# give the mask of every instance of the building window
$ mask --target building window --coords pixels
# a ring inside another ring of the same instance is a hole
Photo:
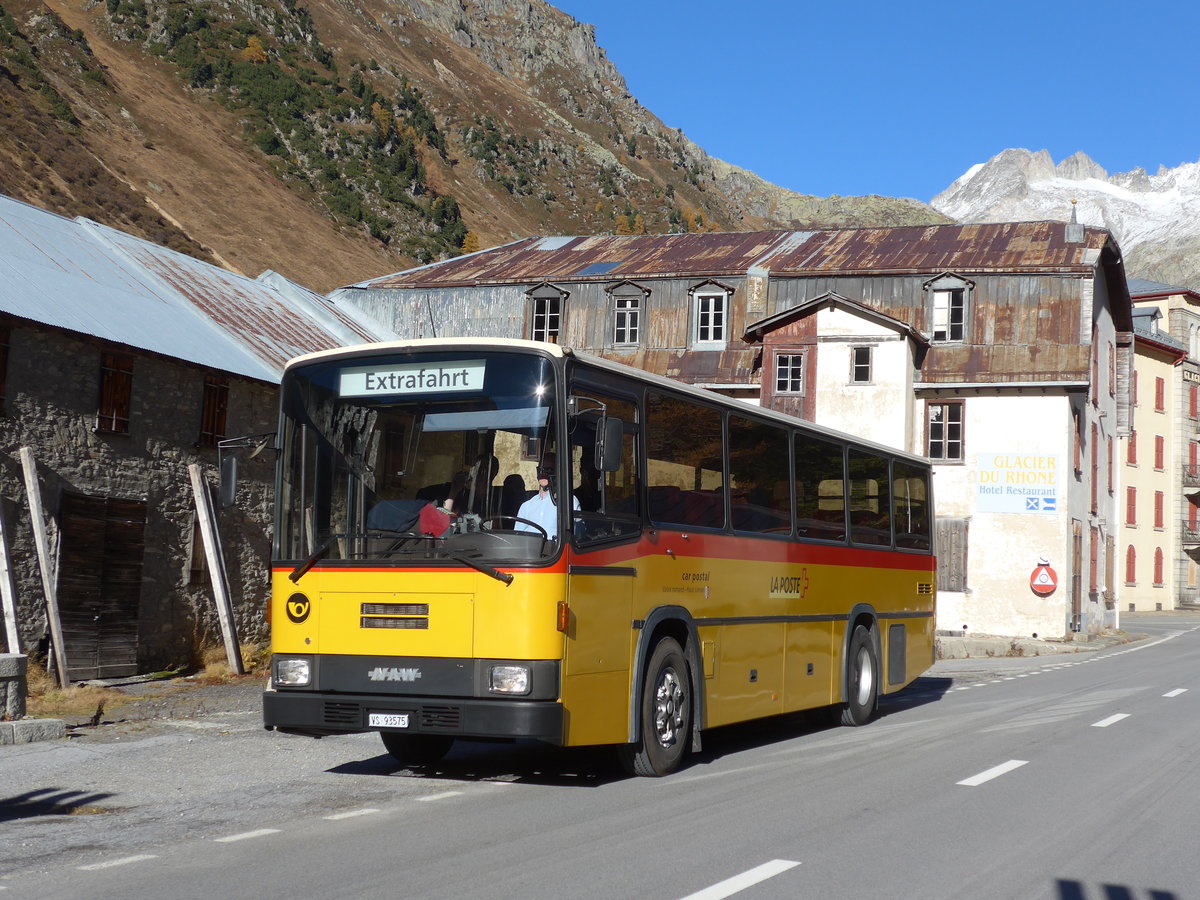
[[[102,432],[125,434],[129,433],[132,386],[133,358],[119,354],[103,353],[100,377],[100,394],[96,430]]]
[[[927,404],[927,439],[928,457],[935,461],[961,461],[963,457],[963,401],[950,401],[948,402],[931,402]]]
[[[1165,448],[1165,438],[1160,435],[1155,435],[1154,469],[1160,471],[1164,470]]]
[[[614,296],[614,320],[613,343],[618,344],[637,344],[640,339],[640,297],[634,296]]]
[[[1189,401],[1188,405],[1189,413],[1189,417],[1194,418],[1200,417],[1200,388],[1196,385],[1189,385]]]
[[[1127,464],[1132,465],[1136,465],[1137,461],[1137,434],[1136,430],[1131,430],[1127,440]]]
[[[1156,547],[1154,557],[1153,587],[1161,588],[1164,584],[1164,555],[1161,547]]]
[[[868,346],[852,348],[851,356],[852,360],[851,382],[857,384],[869,384],[872,380],[872,348]]]
[[[965,291],[961,289],[933,291],[933,340],[938,341],[962,341],[964,337],[965,321]]]
[[[1156,377],[1155,382],[1155,411],[1160,412],[1165,412],[1165,379],[1161,377]]]
[[[1163,491],[1155,491],[1154,500],[1154,528],[1161,531],[1165,526],[1165,496]]]
[[[229,388],[228,379],[210,375],[205,380],[203,391],[199,445],[207,447],[212,447],[225,438]]]
[[[804,354],[800,353],[790,354],[776,354],[775,359],[775,394],[804,394]]]
[[[717,343],[726,341],[727,325],[727,295],[725,291],[715,292],[698,292],[694,295],[693,310],[693,331],[696,343]]]
[[[1125,562],[1125,582],[1126,586],[1136,586],[1136,552],[1133,544],[1127,547]]]
[[[547,283],[543,283],[527,292],[530,302],[527,332],[531,340],[553,343],[558,343],[560,338],[568,293]]]
[[[1127,487],[1126,492],[1126,506],[1125,525],[1136,525],[1136,487]]]

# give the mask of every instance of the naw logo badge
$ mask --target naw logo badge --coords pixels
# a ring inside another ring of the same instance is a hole
[[[312,601],[303,594],[297,593],[290,596],[286,602],[286,612],[290,621],[299,624],[304,622],[308,617],[311,611]]]

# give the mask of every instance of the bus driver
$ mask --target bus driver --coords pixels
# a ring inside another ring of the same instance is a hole
[[[518,521],[515,526],[516,531],[537,531],[529,522],[535,523],[545,530],[548,539],[553,540],[557,539],[558,519],[555,492],[552,488],[556,466],[556,456],[552,453],[547,453],[537,469],[538,491],[521,505],[517,515],[528,522]],[[573,498],[573,509],[577,510],[581,507],[577,498]]]

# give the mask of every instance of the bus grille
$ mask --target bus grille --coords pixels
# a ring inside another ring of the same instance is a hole
[[[429,604],[414,604],[368,603],[362,603],[360,609],[361,615],[410,616],[427,616],[429,612]]]
[[[458,730],[461,726],[461,708],[453,706],[423,706],[420,711],[420,721],[422,729],[439,730]]]
[[[428,618],[404,617],[379,617],[363,616],[360,620],[360,628],[391,629],[429,629]]]
[[[360,628],[391,629],[428,629],[429,604],[423,603],[405,604],[393,603],[362,603],[360,607]]]
[[[360,705],[354,703],[327,701],[324,705],[324,723],[330,725],[339,725],[360,726],[362,721]]]
[[[918,595],[933,595],[933,585],[930,583],[918,583]]]

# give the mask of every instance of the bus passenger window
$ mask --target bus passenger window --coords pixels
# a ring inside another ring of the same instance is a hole
[[[860,451],[851,448],[848,455],[850,506],[851,540],[855,543],[890,546],[892,542],[889,479],[889,463],[887,459]]]
[[[791,534],[790,495],[790,478],[788,468],[788,432],[783,428],[735,416],[729,416],[729,477],[732,523],[735,530],[764,533]]]
[[[845,483],[843,451],[842,446],[796,433],[794,467],[796,487],[797,536],[825,540],[844,541],[846,536],[844,487]]]
[[[655,523],[689,527],[724,528],[722,422],[719,410],[673,396],[647,391],[646,398],[647,480],[650,518]]]
[[[930,519],[928,473],[908,464],[897,461],[893,463],[893,500],[896,541],[897,548],[927,550],[931,549],[931,524]]]

